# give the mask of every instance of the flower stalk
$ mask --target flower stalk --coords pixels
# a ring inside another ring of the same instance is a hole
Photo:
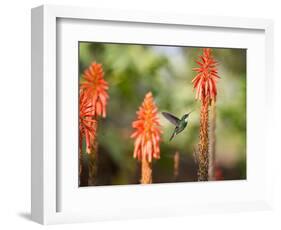
[[[209,180],[209,164],[211,164],[210,168],[214,169],[213,168],[214,160],[213,162],[214,157],[211,157],[212,161],[209,162],[210,155],[209,148],[209,106],[216,101],[217,91],[217,79],[219,78],[217,68],[217,63],[214,59],[212,55],[212,50],[209,48],[204,48],[203,53],[200,57],[200,61],[196,61],[199,67],[192,69],[197,73],[192,81],[194,89],[196,89],[196,99],[199,99],[201,101],[200,122],[200,139],[198,147],[199,148],[198,165],[198,181],[205,181]],[[213,156],[216,153],[212,152]]]
[[[215,180],[216,159],[216,120],[216,104],[214,100],[211,101],[210,110],[210,131],[210,143],[209,162],[209,180]]]
[[[147,157],[144,156],[146,155],[143,155],[141,165],[141,181],[140,179],[141,184],[151,184],[152,182],[152,163],[148,161]]]
[[[198,160],[199,164],[198,175],[198,180],[201,181],[207,181],[208,179],[208,168],[209,164],[208,149],[208,115],[209,117],[208,110],[208,105],[209,104],[205,103],[201,105],[200,118],[200,133],[199,152]]]
[[[96,185],[97,166],[97,162],[98,156],[97,157],[98,148],[97,135],[98,121],[98,117],[106,118],[106,109],[107,101],[109,97],[108,92],[108,83],[104,79],[104,75],[102,65],[94,62],[84,72],[80,84],[80,123],[79,127],[80,131],[79,141],[80,151],[79,149],[80,161],[80,173],[87,177],[91,185]],[[85,137],[86,142],[86,146],[87,160],[83,156],[82,149],[82,145],[83,137]],[[85,116],[84,111],[87,111],[87,116]],[[82,180],[86,183],[86,180]],[[84,171],[86,173],[81,173]]]
[[[148,92],[145,96],[144,100],[142,104],[137,112],[137,119],[132,123],[132,127],[135,129],[131,136],[134,140],[134,150],[133,157],[138,159],[141,163],[141,178],[140,182],[143,184],[148,184],[152,183],[152,159],[160,159],[160,145],[159,147],[160,137],[161,133],[162,133],[157,113],[158,109],[154,102],[154,100],[151,92]]]
[[[176,180],[178,178],[179,174],[179,169],[180,159],[180,155],[178,151],[176,151],[174,155],[174,179]]]

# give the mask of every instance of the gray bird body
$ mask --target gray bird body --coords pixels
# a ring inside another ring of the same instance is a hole
[[[162,115],[169,121],[176,126],[173,132],[171,138],[170,136],[170,141],[177,135],[183,131],[186,127],[188,123],[188,117],[190,113],[183,115],[180,119],[170,113],[166,112],[162,112]]]

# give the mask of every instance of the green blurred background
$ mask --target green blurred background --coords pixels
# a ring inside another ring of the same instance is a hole
[[[191,81],[196,73],[191,69],[198,66],[195,62],[202,53],[202,48],[141,45],[125,44],[112,44],[79,42],[79,73],[81,77],[85,69],[94,61],[101,63],[105,74],[104,78],[109,84],[109,92],[110,98],[107,105],[107,118],[99,119],[98,136],[98,170],[94,185],[110,185],[133,184],[139,183],[140,175],[140,163],[133,156],[133,141],[130,137],[133,130],[131,126],[132,121],[136,119],[136,112],[141,104],[147,91],[151,91],[160,112],[165,111],[171,112],[179,117],[188,112],[194,110],[190,117],[188,127],[173,140],[169,143],[169,138],[174,128],[159,112],[159,116],[163,131],[161,146],[161,159],[153,161],[153,183],[197,181],[197,166],[194,155],[199,139],[199,124],[200,102],[195,100],[195,92],[193,92]],[[217,179],[231,180],[246,179],[246,49],[213,48],[213,54],[218,63],[218,71],[221,78],[218,82],[216,145]],[[174,155],[177,151],[180,156],[179,172],[178,176],[174,176]],[[89,158],[85,152],[83,148],[84,157]]]

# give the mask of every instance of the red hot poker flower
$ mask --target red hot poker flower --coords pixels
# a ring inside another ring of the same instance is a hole
[[[198,73],[192,81],[194,89],[196,89],[196,99],[197,99],[201,100],[204,104],[206,102],[210,102],[210,100],[216,100],[217,90],[216,82],[218,78],[221,78],[218,76],[217,63],[215,60],[212,55],[212,50],[209,48],[204,48],[203,51],[203,55],[199,57],[201,60],[200,61],[196,61],[199,66],[198,68],[194,68],[192,69]]]
[[[104,75],[102,67],[102,65],[97,63],[93,62],[88,69],[85,70],[83,76],[82,82],[80,88],[85,91],[88,95],[89,98],[92,98],[92,102],[94,109],[95,116],[99,116],[106,117],[106,108],[107,100],[109,97],[107,90],[108,92],[108,84],[104,79]]]
[[[137,120],[132,123],[132,128],[136,129],[130,137],[135,139],[134,146],[134,152],[133,156],[139,160],[140,160],[145,156],[148,161],[151,162],[153,158],[160,159],[160,149],[159,145],[161,132],[160,126],[159,119],[157,115],[157,108],[154,102],[153,97],[151,92],[148,92],[145,97],[144,100],[137,113]]]
[[[86,151],[89,155],[91,151],[91,146],[93,145],[96,135],[96,122],[97,122],[93,117],[95,114],[95,112],[92,105],[92,101],[89,98],[85,91],[81,90],[80,91],[80,113],[79,120],[80,118],[79,125],[79,139],[80,151],[82,148],[82,140],[83,136],[85,136],[86,144]]]

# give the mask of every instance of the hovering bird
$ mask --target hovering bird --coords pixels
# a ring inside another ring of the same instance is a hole
[[[188,119],[189,115],[191,112],[188,113],[183,115],[180,119],[170,113],[166,112],[162,112],[162,115],[170,122],[174,125],[176,126],[169,141],[171,141],[174,137],[185,129],[188,123]]]

